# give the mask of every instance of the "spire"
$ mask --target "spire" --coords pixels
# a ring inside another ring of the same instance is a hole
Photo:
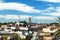
[[[20,24],[20,13],[18,16],[18,20],[16,24],[19,26]]]

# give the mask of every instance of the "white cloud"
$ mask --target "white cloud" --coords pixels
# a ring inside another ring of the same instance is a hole
[[[52,16],[59,16],[60,18],[60,12],[55,12],[57,13],[51,13]]]
[[[34,19],[41,20],[55,20],[55,17],[47,16],[34,16],[24,15],[20,15],[20,19],[28,19],[30,17]],[[9,19],[19,19],[19,15],[0,15],[0,18]]]
[[[34,16],[24,15],[20,15],[20,21],[21,19],[24,20],[28,20],[28,17],[31,17],[32,22],[36,23],[34,22],[41,23],[39,22],[43,23],[47,23],[52,21],[53,22],[54,21],[55,23],[56,18],[55,17],[47,16]],[[0,18],[7,19],[9,20],[10,18],[10,21],[14,20],[18,20],[19,19],[18,15],[0,15]]]
[[[29,19],[27,18],[31,17],[33,16],[25,15],[20,15],[20,18],[23,19]]]
[[[19,15],[6,15],[5,19],[19,19]],[[20,15],[20,19],[28,19],[26,18],[30,17],[32,16],[24,15]]]
[[[40,10],[36,9],[33,7],[29,6],[25,4],[17,3],[0,3],[0,10],[6,10],[4,9],[11,10],[16,10],[29,13],[40,13]]]
[[[53,10],[56,12],[52,12],[48,15],[55,16],[60,16],[60,7],[57,7]]]
[[[4,18],[6,16],[0,15],[0,18]]]
[[[47,10],[54,10],[56,8],[54,7],[51,7],[47,8]]]
[[[59,3],[60,1],[60,0],[35,0],[38,1],[42,1],[53,2]]]
[[[18,15],[5,15],[5,19],[18,19]]]
[[[42,14],[47,15],[53,16],[56,17],[58,17],[56,16],[60,17],[60,6],[58,7],[54,8],[56,7],[50,7],[44,10],[42,10]]]
[[[0,18],[9,19],[19,19],[19,15],[0,15]],[[32,16],[27,15],[20,15],[20,19],[27,19],[27,18]]]
[[[43,13],[48,13],[56,10],[56,8],[54,7],[49,7],[41,11]]]
[[[42,20],[55,20],[56,18],[55,17],[47,16],[36,16],[38,17],[34,17],[34,18]]]

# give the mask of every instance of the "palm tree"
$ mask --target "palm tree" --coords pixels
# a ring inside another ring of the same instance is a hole
[[[53,40],[59,40],[60,38],[60,30],[58,30],[54,33],[53,38]]]
[[[58,26],[60,26],[60,18],[55,19],[57,20]]]

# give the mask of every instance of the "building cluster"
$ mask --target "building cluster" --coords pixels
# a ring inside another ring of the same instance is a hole
[[[3,24],[0,28],[0,34],[15,33],[19,34],[22,39],[22,37],[23,35],[25,39],[26,36],[34,36],[32,37],[37,36],[39,40],[42,40],[40,39],[45,40],[52,40],[54,35],[53,34],[58,30],[55,25],[50,25],[44,24],[32,23],[31,22],[31,18],[29,16],[28,23],[27,24],[23,23],[20,23],[19,21],[14,24],[10,23],[12,24],[4,25]]]

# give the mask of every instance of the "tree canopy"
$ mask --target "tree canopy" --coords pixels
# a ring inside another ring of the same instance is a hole
[[[56,38],[60,38],[60,30],[57,30],[54,34],[55,39]]]

